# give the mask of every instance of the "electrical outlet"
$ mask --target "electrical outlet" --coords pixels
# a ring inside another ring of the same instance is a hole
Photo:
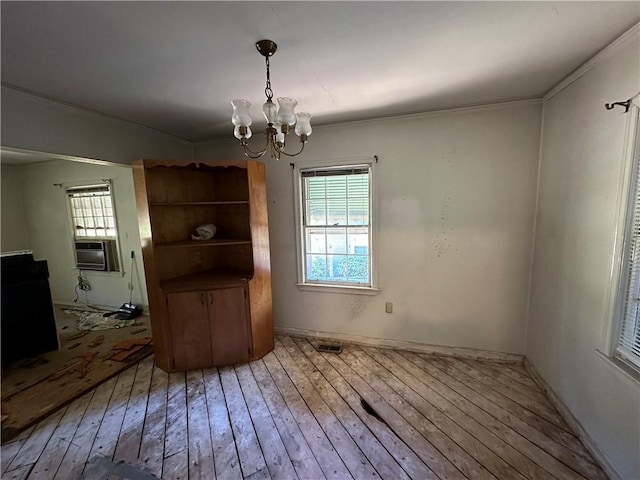
[[[385,302],[385,312],[388,313],[393,313],[393,303],[391,302]]]

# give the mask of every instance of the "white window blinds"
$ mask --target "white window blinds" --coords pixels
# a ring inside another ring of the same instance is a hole
[[[640,368],[640,233],[640,171],[638,162],[639,149],[637,140],[634,155],[634,163],[632,191],[630,198],[628,221],[626,238],[624,274],[622,285],[622,298],[623,302],[621,322],[616,350],[616,356]]]
[[[86,185],[70,187],[65,188],[70,204],[70,210],[73,224],[74,238],[115,238],[116,234],[116,224],[112,198],[110,184],[100,184],[98,185]]]

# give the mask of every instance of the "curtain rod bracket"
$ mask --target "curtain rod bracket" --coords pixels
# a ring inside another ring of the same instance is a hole
[[[605,107],[607,110],[611,110],[616,106],[621,106],[625,108],[625,112],[623,113],[627,113],[629,111],[631,104],[631,99],[626,100],[628,101],[622,102],[615,102],[611,104],[607,103],[606,102]]]

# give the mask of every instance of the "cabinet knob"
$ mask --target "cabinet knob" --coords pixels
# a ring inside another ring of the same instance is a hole
[[[210,291],[209,296],[210,300],[210,304],[213,305],[214,301],[213,303],[213,295]]]
[[[203,305],[205,305],[205,293],[201,293],[200,298],[202,306]]]

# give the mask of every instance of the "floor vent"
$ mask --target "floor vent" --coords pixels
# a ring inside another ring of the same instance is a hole
[[[316,350],[320,352],[327,353],[341,353],[342,349],[342,345],[323,344],[319,344],[316,346]]]

